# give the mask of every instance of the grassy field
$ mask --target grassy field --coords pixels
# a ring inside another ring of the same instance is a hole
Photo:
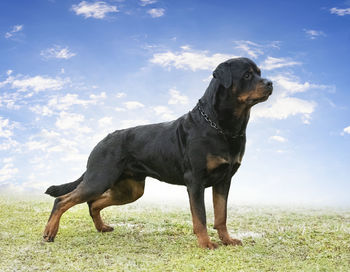
[[[69,210],[62,218],[59,232],[54,243],[45,243],[40,239],[51,208],[52,201],[45,200],[34,200],[22,201],[0,196],[0,271],[350,271],[350,210],[312,209],[293,209],[270,207],[231,207],[229,211],[228,226],[233,237],[243,239],[243,247],[222,246],[219,241],[216,232],[212,229],[213,215],[208,206],[209,235],[221,245],[217,250],[211,251],[198,248],[193,234],[189,208],[161,207],[137,203],[124,206],[107,208],[102,213],[106,221],[115,227],[114,232],[102,234],[95,231],[87,209],[87,205],[80,205]]]

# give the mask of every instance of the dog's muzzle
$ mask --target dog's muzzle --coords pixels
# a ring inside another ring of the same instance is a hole
[[[267,93],[267,95],[271,95],[273,90],[273,85],[272,81],[268,80],[269,79],[264,79],[263,82],[265,86],[265,89]]]

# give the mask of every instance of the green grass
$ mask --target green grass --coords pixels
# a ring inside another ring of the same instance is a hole
[[[42,232],[50,212],[53,201],[43,200],[32,200],[22,201],[0,196],[0,271],[211,271],[350,271],[350,210],[312,209],[293,209],[270,207],[233,207],[229,209],[228,226],[233,237],[242,239],[244,247],[223,246],[218,239],[217,233],[212,229],[213,215],[208,206],[208,231],[213,240],[221,245],[214,251],[198,249],[195,237],[192,233],[192,226],[189,208],[162,207],[154,205],[136,204],[107,208],[102,212],[103,218],[115,227],[114,232],[101,234],[96,232],[87,210],[87,205],[80,205],[71,209],[63,215],[58,235],[53,243],[46,243],[41,240]]]

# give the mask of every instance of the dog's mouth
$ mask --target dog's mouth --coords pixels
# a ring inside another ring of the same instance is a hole
[[[272,89],[273,88],[269,89],[266,91],[266,96],[265,94],[266,100],[272,93]]]
[[[238,96],[238,100],[240,103],[244,103],[249,105],[252,106],[258,103],[266,101],[272,93],[273,90],[272,83],[268,84],[261,84],[255,89],[250,92]]]
[[[265,87],[263,92],[262,92],[261,96],[258,100],[257,102],[263,102],[267,100],[272,93],[273,89],[272,87]]]
[[[269,86],[266,86],[262,97],[263,101],[266,101],[272,93],[273,92],[273,88],[272,85],[267,85]]]
[[[268,80],[264,80],[265,85],[264,88],[262,100],[263,98],[265,102],[266,101],[270,95],[271,95],[273,90],[273,86],[272,82]]]

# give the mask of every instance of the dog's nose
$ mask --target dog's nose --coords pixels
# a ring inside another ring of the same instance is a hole
[[[265,79],[264,82],[267,87],[272,88],[273,86],[273,85],[272,81]]]
[[[264,79],[263,81],[267,89],[269,89],[271,92],[273,89],[273,85],[272,81],[268,80],[269,79]]]

